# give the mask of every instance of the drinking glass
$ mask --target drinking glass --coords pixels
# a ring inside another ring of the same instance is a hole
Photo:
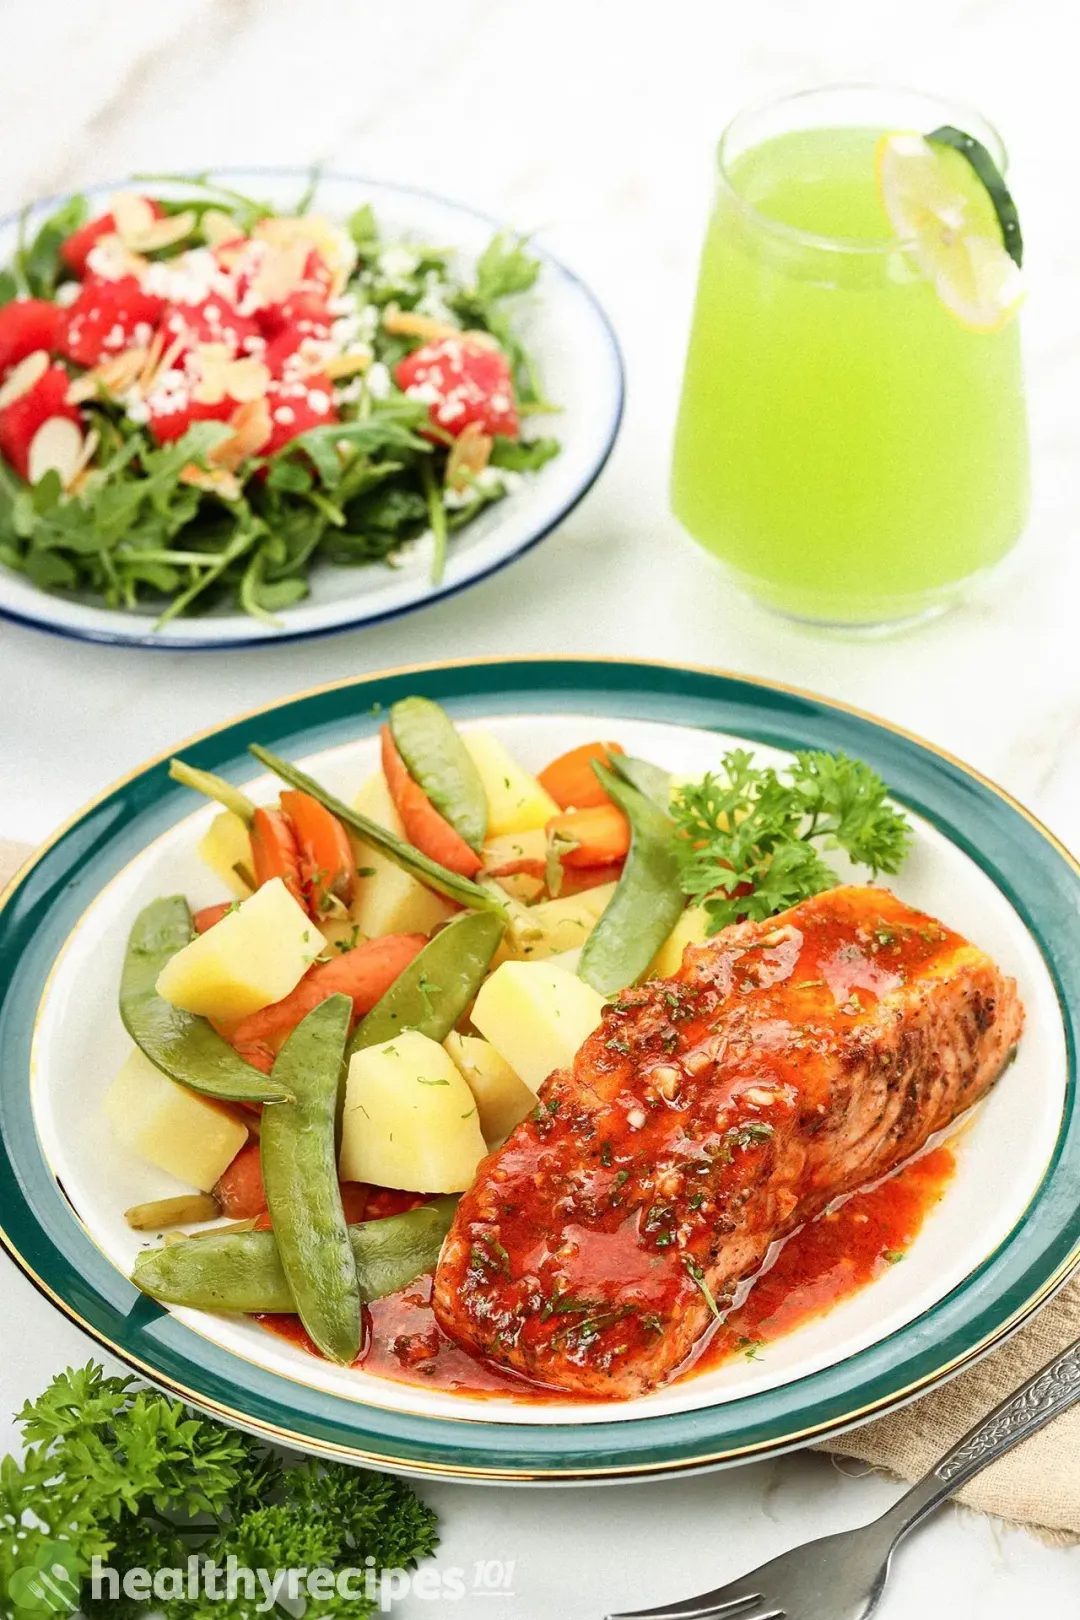
[[[725,563],[739,584],[762,603],[790,617],[825,625],[868,631],[939,613],[1010,550],[1022,531],[1028,506],[1029,457],[1018,320],[1014,316],[993,332],[970,329],[946,308],[910,252],[890,230],[875,180],[875,152],[882,133],[953,125],[982,141],[1004,173],[1007,155],[995,130],[971,111],[920,93],[854,86],[804,92],[737,115],[719,141],[716,203],[703,249],[675,441],[671,491],[674,512],[695,539]]]

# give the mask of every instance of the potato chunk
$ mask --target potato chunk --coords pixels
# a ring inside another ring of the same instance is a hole
[[[487,732],[470,731],[462,734],[462,739],[480,774],[489,807],[488,839],[545,827],[549,819],[559,813],[559,807],[534,776],[524,770],[500,742]]]
[[[501,1143],[534,1106],[534,1095],[501,1055],[484,1039],[452,1032],[443,1043],[445,1049],[466,1080],[476,1102],[481,1130],[489,1148]]]
[[[600,1023],[605,1000],[593,988],[571,973],[546,961],[508,962],[501,964],[480,989],[473,1008],[472,1022],[535,1094],[551,1071],[569,1065],[582,1042]]]
[[[342,1178],[407,1190],[438,1193],[460,1192],[470,1186],[486,1147],[479,1122],[477,1106],[467,1082],[441,1045],[416,1031],[404,1031],[385,1044],[363,1049],[350,1060],[343,1117],[340,1171]]]
[[[252,887],[236,870],[238,865],[251,874],[253,867],[250,835],[243,821],[231,811],[224,811],[216,816],[196,848],[201,860],[205,861],[236,898],[245,900],[252,892]]]
[[[525,872],[500,874],[499,869],[525,860],[539,863],[542,870],[547,856],[547,835],[541,827],[526,832],[506,834],[487,840],[482,851],[485,873],[490,873],[495,882],[516,900],[527,904],[535,900],[544,892],[544,877]]]
[[[680,969],[683,953],[687,945],[703,943],[707,936],[708,917],[703,906],[690,906],[682,914],[668,938],[660,948],[649,970],[649,977],[671,977]]]
[[[616,885],[611,882],[580,893],[537,904],[528,908],[529,934],[520,931],[514,938],[514,953],[523,960],[536,961],[582,947],[612,898]]]
[[[194,939],[167,962],[157,981],[157,991],[165,1000],[188,1011],[225,1022],[238,1020],[284,998],[296,985],[327,942],[279,878],[273,879],[202,935]]]
[[[206,1192],[212,1188],[247,1140],[248,1130],[233,1114],[177,1084],[161,1072],[136,1048],[131,1051],[105,1096],[103,1109],[120,1141],[133,1152],[184,1183]]]
[[[351,918],[363,935],[373,938],[400,932],[430,933],[454,914],[454,907],[441,896],[428,889],[378,850],[360,840],[353,840],[357,866],[363,875],[359,879],[359,895],[351,910]],[[354,800],[356,809],[400,837],[404,831],[381,769],[366,781]]]

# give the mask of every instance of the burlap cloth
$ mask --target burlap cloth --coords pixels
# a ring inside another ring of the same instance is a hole
[[[918,1479],[961,1435],[1042,1365],[1080,1337],[1080,1279],[1078,1275],[1004,1346],[937,1390],[895,1412],[830,1441],[817,1449],[856,1459],[908,1481]],[[973,1480],[958,1495],[959,1501],[974,1509],[1032,1529],[1044,1538],[1063,1543],[1080,1540],[1080,1403]],[[0,890],[29,852],[28,847],[0,839]]]

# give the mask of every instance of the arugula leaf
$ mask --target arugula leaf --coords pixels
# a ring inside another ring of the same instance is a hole
[[[380,244],[380,235],[373,208],[370,204],[365,204],[354,211],[347,221],[347,228],[361,255],[368,256],[377,252]]]
[[[540,268],[540,262],[526,253],[524,247],[525,237],[511,237],[503,233],[497,233],[478,261],[476,271],[475,299],[484,306],[498,299],[529,290],[536,282]]]
[[[755,765],[752,753],[737,748],[724,755],[720,772],[680,787],[670,809],[680,833],[681,885],[694,903],[705,905],[711,933],[743,917],[759,921],[836,885],[839,879],[820,851],[838,849],[873,872],[897,872],[909,848],[912,829],[902,811],[887,802],[887,787],[868,765],[837,753],[801,751],[785,773]]]
[[[21,243],[15,258],[15,278],[22,283],[28,296],[51,300],[62,275],[60,249],[64,240],[84,223],[88,210],[85,197],[76,195],[67,200],[45,220],[29,243]]]
[[[292,1466],[256,1440],[196,1414],[169,1396],[137,1387],[132,1377],[109,1377],[93,1363],[61,1373],[35,1402],[26,1404],[19,1416],[26,1449],[21,1462],[8,1455],[0,1464],[0,1612],[6,1614],[10,1578],[50,1543],[61,1542],[71,1550],[84,1583],[80,1609],[90,1617],[100,1611],[125,1620],[146,1612],[147,1605],[127,1598],[93,1600],[87,1579],[95,1555],[122,1574],[129,1569],[187,1569],[189,1556],[223,1568],[231,1554],[240,1566],[274,1571],[304,1567],[362,1568],[369,1558],[375,1571],[411,1567],[437,1545],[437,1519],[405,1482],[336,1463],[303,1462]],[[319,1605],[319,1613],[363,1617],[375,1612],[375,1603],[363,1597],[334,1597]],[[204,1599],[171,1596],[160,1603],[170,1620],[196,1620],[206,1612]],[[242,1596],[213,1603],[213,1613],[225,1620],[247,1620],[252,1604]]]
[[[536,471],[560,453],[561,447],[558,440],[548,437],[528,441],[512,440],[498,435],[494,440],[490,457],[490,465],[518,472]]]

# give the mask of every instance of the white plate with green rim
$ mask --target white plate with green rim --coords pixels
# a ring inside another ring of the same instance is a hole
[[[1074,941],[1080,879],[1075,861],[1014,801],[961,765],[909,736],[821,698],[717,673],[643,663],[542,659],[447,665],[383,675],[315,691],[220,728],[183,747],[185,758],[251,786],[256,797],[277,792],[245,753],[253,740],[302,763],[346,796],[376,763],[378,708],[416,690],[442,701],[461,725],[484,724],[533,769],[572,744],[603,734],[680,773],[705,771],[735,739],[764,751],[823,746],[863,757],[883,775],[915,821],[915,849],[893,888],[985,947],[1019,981],[1028,1019],[1018,1059],[956,1139],[957,1172],[903,1261],[852,1297],[769,1346],[760,1360],[737,1360],[628,1403],[482,1401],[329,1366],[246,1320],[164,1309],[137,1293],[126,1275],[138,1243],[121,1218],[129,1204],[175,1191],[165,1178],[117,1150],[100,1118],[99,1100],[127,1048],[114,1005],[120,958],[134,912],[153,895],[184,891],[196,906],[221,897],[193,850],[208,815],[153,762],[116,786],[61,832],[14,885],[0,911],[0,1168],[3,1240],[22,1267],[61,1308],[148,1377],[243,1427],[307,1449],[407,1472],[508,1482],[630,1478],[715,1466],[788,1449],[860,1422],[935,1384],[998,1342],[1055,1290],[1080,1256],[1080,1132],[1075,1109],[1074,1009],[1080,1004],[1080,950]]]

